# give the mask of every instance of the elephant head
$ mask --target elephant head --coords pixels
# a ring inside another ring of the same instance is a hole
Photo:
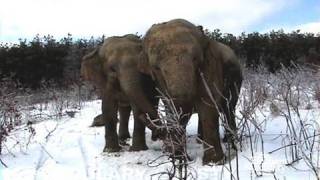
[[[106,39],[101,47],[95,49],[87,55],[83,57],[81,67],[81,74],[84,79],[93,82],[94,85],[105,93],[109,93],[116,97],[121,101],[123,97],[121,93],[125,94],[127,98],[137,99],[146,104],[142,104],[138,107],[144,107],[151,106],[145,101],[145,96],[141,90],[142,86],[141,81],[141,74],[137,68],[137,64],[140,57],[141,49],[142,51],[141,39],[137,36],[129,34],[124,36],[116,36],[110,37]],[[145,112],[152,111],[150,110]]]
[[[144,75],[140,73],[137,66],[139,61],[141,57],[142,45],[141,40],[138,36],[129,34],[124,36],[119,37],[115,36],[106,39],[100,50],[98,54],[99,57],[103,58],[103,71],[107,80],[107,87],[114,89],[121,92],[125,94],[126,98],[140,109],[144,113],[148,113],[151,118],[157,118],[157,113],[156,109],[152,106],[146,94],[144,89],[153,88],[151,84],[145,84]],[[136,104],[137,101],[140,104]]]
[[[204,59],[203,54],[204,48],[207,46],[208,42],[200,28],[185,20],[177,19],[168,22],[154,25],[148,30],[143,40],[143,44],[144,48],[141,60],[139,64],[139,68],[141,71],[151,75],[158,84],[162,92],[167,94],[174,99],[176,105],[189,104],[185,102],[193,101],[196,94],[196,89],[198,81],[197,77],[198,69],[201,65]]]

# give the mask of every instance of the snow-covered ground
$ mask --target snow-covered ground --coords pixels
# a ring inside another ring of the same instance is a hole
[[[129,152],[128,147],[124,147],[122,152],[116,153],[101,153],[104,146],[104,128],[93,128],[89,127],[94,117],[100,113],[101,101],[97,100],[85,104],[82,110],[77,113],[74,118],[66,117],[58,120],[54,119],[48,120],[32,125],[35,130],[35,135],[30,139],[30,131],[24,126],[14,132],[8,137],[4,151],[0,158],[7,165],[7,169],[0,164],[0,179],[11,180],[48,180],[52,179],[65,180],[83,180],[87,179],[108,180],[120,180],[131,179],[136,180],[151,179],[151,175],[164,171],[171,165],[169,163],[158,167],[152,167],[148,166],[148,162],[157,159],[162,153],[161,148],[162,142],[152,142],[150,136],[150,131],[147,130],[147,144],[150,150],[138,152]],[[315,176],[302,159],[293,166],[286,166],[285,148],[270,154],[269,152],[283,146],[283,139],[279,138],[279,134],[284,134],[286,122],[284,118],[279,117],[275,117],[266,110],[260,114],[259,118],[266,121],[262,135],[264,142],[264,154],[259,146],[260,142],[256,143],[257,147],[253,147],[254,151],[253,157],[248,143],[244,145],[244,150],[239,153],[239,175],[240,179],[259,179],[263,180],[276,178],[289,180],[293,179],[306,180],[316,179]],[[195,137],[197,130],[197,115],[193,115],[188,125],[187,130],[189,136],[188,143],[188,151],[190,156],[193,160],[190,165],[189,171],[198,179],[230,179],[229,165],[202,166],[202,145],[195,142]],[[303,116],[315,117],[319,123],[319,107],[316,107]],[[233,174],[236,175],[236,157],[231,161]],[[257,178],[251,163],[252,161],[259,174],[264,176]],[[130,119],[130,131],[132,132],[134,122]],[[153,179],[158,179],[158,177],[153,177]]]

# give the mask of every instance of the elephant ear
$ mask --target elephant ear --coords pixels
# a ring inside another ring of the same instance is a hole
[[[209,62],[207,61],[208,57],[209,59],[212,58],[213,55],[211,51],[210,42],[211,40],[203,33],[202,33],[199,39],[203,54],[203,58],[200,59],[199,64],[200,69],[201,69],[205,68],[208,64]],[[198,27],[197,27],[198,29],[200,28]]]
[[[200,66],[200,70],[203,74],[205,79],[213,93],[214,97],[218,97],[221,93],[223,89],[223,58],[220,51],[217,47],[217,42],[213,41],[214,40],[209,40],[208,45],[204,50],[204,61],[201,67]]]
[[[138,70],[143,73],[149,75],[151,75],[151,71],[150,66],[148,60],[147,54],[143,51],[140,54],[140,56],[138,64]]]
[[[83,57],[83,60],[89,59],[97,55],[99,50],[99,48],[96,48],[88,54]]]
[[[211,55],[207,53],[210,53],[210,45],[211,39],[206,35],[205,31],[204,31],[202,26],[197,26],[196,29],[197,29],[197,33],[199,41],[200,44],[203,51],[203,57],[200,62],[200,67],[201,67],[205,66],[206,62],[205,63],[206,59],[205,61],[206,56],[210,56]]]

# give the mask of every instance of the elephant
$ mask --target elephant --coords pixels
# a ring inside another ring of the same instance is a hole
[[[97,88],[98,96],[101,97],[103,89],[106,84],[106,78],[104,75],[102,67],[102,63],[98,62],[96,58],[94,58],[95,53],[97,53],[97,52],[96,48],[95,50],[82,58],[83,59],[81,65],[81,75],[84,80],[92,82],[95,87]],[[119,100],[118,105],[118,109],[120,118],[119,129],[119,138],[120,142],[124,142],[126,139],[130,138],[130,134],[128,128],[128,123],[131,110],[131,106],[130,106],[129,102],[125,101],[126,102],[120,102]],[[92,123],[91,127],[97,127],[104,126],[107,124],[106,123],[102,117],[102,114],[95,116],[93,123],[92,121]]]
[[[102,64],[97,62],[96,63],[94,58],[90,60],[83,60],[81,66],[81,75],[84,80],[92,82],[95,87],[97,90],[98,95],[101,99],[102,94],[101,91],[103,90],[104,86],[106,83],[106,81],[101,68]],[[120,142],[125,142],[130,136],[128,125],[130,114],[130,113],[132,109],[130,105],[129,101],[120,102],[119,100],[118,104],[119,118],[120,116],[119,125],[119,138]],[[106,124],[102,117],[102,114],[98,114],[94,119],[91,125],[91,127],[98,127],[105,126]],[[88,56],[83,58],[84,59],[89,59]]]
[[[226,46],[211,40],[203,33],[202,29],[187,21],[182,19],[175,19],[170,21],[158,24],[154,24],[147,32],[143,39],[143,48],[141,58],[138,65],[139,71],[150,75],[156,83],[156,86],[163,92],[171,97],[176,108],[182,110],[184,115],[180,120],[180,124],[185,127],[189,119],[194,107],[198,113],[199,119],[203,132],[204,147],[203,164],[221,162],[224,158],[219,136],[219,109],[226,109],[227,105],[223,95],[229,95],[233,96],[238,91],[238,87],[234,90],[230,89],[228,92],[224,92],[225,87],[232,87],[232,82],[238,82],[233,77],[229,77],[228,72],[238,72],[237,60],[236,56],[232,50]],[[234,115],[230,115],[228,124],[231,124],[231,128],[235,130],[235,123],[231,121]],[[229,64],[235,67],[228,68]],[[235,103],[231,102],[234,109]],[[229,82],[223,82],[225,78]],[[237,97],[231,100],[236,101]]]
[[[81,73],[84,78],[92,82],[100,89],[102,100],[102,121],[105,125],[105,137],[106,143],[104,149],[105,152],[116,152],[120,150],[116,129],[117,121],[117,111],[126,115],[122,119],[120,116],[120,122],[128,120],[127,116],[129,109],[124,109],[125,106],[120,104],[129,104],[132,109],[134,117],[134,128],[132,145],[129,149],[133,151],[145,150],[148,148],[145,141],[145,125],[143,124],[143,120],[136,120],[144,117],[147,111],[151,119],[157,119],[157,113],[156,108],[158,101],[156,97],[156,91],[154,87],[154,83],[149,76],[138,71],[137,66],[142,48],[141,39],[135,35],[130,34],[123,36],[115,36],[107,38],[102,45],[83,57],[81,67]],[[156,133],[153,130],[153,140],[157,137]],[[139,106],[131,102],[136,102],[139,101]],[[123,134],[125,138],[127,134],[124,130]],[[129,125],[123,124],[124,129]],[[120,129],[120,137],[121,135],[121,127]]]
[[[234,138],[236,132],[235,113],[235,107],[237,103],[243,78],[242,72],[242,68],[238,59],[239,58],[222,58],[223,62],[223,81],[224,85],[223,92],[223,97],[220,109],[220,111],[224,114],[228,124],[228,128],[226,130],[226,134],[222,141],[229,142],[233,143]],[[128,104],[127,108],[124,103],[123,106],[124,110],[121,111],[121,107],[119,107],[120,121],[119,135],[119,139],[123,141],[127,138],[131,138],[128,132],[128,123],[130,110],[126,110],[131,107]],[[222,57],[227,57],[228,55],[233,53],[231,49],[227,46],[219,42],[211,42],[216,45],[215,53],[216,52],[222,53]],[[101,114],[94,119],[92,126],[103,126],[104,124]],[[201,123],[199,120],[198,129],[198,135],[201,140],[202,138],[202,128]],[[196,110],[193,111],[196,113]]]

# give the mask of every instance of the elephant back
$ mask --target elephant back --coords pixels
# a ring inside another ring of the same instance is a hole
[[[127,34],[129,35],[119,36],[113,36],[106,39],[105,39],[103,44],[101,48],[100,49],[100,53],[99,51],[100,56],[105,57],[109,55],[105,53],[111,53],[114,51],[120,51],[118,50],[127,51],[141,51],[141,45],[142,41],[141,41],[140,37],[132,34]]]
[[[152,25],[152,26],[147,32],[144,38],[143,39],[143,46],[149,48],[145,51],[148,51],[148,49],[152,49],[154,47],[161,47],[162,50],[164,48],[158,44],[160,43],[167,44],[171,44],[171,42],[179,43],[181,44],[185,43],[186,44],[191,41],[191,42],[195,42],[200,44],[203,48],[207,46],[207,39],[204,34],[202,30],[202,29],[188,21],[183,19],[175,19],[170,21]]]

